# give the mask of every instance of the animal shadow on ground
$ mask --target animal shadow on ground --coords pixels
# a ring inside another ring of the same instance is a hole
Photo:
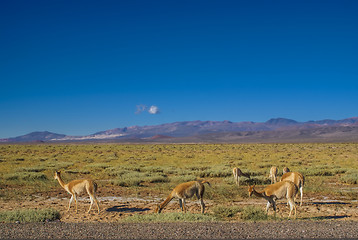
[[[107,208],[106,211],[109,212],[144,212],[152,209],[148,208],[143,208],[131,207],[127,207],[128,205],[123,204],[119,206],[114,206],[110,208]]]
[[[328,202],[312,202],[309,204],[314,205],[346,205],[351,203],[342,202],[334,201],[330,201]]]
[[[313,220],[330,220],[339,219],[348,218],[351,216],[347,215],[331,215],[327,216],[323,216],[307,217],[302,218],[304,221],[304,219]],[[325,202],[317,202],[305,203],[308,205],[317,205],[315,206],[324,205],[349,205],[350,203],[335,201],[329,201]]]
[[[320,216],[312,217],[308,217],[300,218],[303,220],[325,220],[340,219],[347,218],[350,216],[346,215],[341,215],[339,216]]]

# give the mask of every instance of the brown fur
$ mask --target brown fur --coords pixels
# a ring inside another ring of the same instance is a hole
[[[206,181],[191,181],[189,182],[183,183],[176,186],[172,191],[167,198],[162,204],[158,205],[155,211],[156,213],[160,213],[167,204],[174,198],[178,198],[179,200],[180,207],[182,211],[186,212],[186,210],[185,199],[190,198],[196,195],[197,199],[198,199],[201,206],[201,213],[204,213],[205,209],[205,205],[203,201],[203,195],[205,190],[204,183],[206,183],[210,186],[210,183]]]
[[[291,181],[296,185],[300,192],[301,202],[300,201],[300,206],[302,206],[303,198],[303,189],[305,181],[305,179],[303,175],[301,173],[297,172],[288,172],[284,174],[283,174],[281,178],[281,181],[287,180],[285,181]]]
[[[61,177],[61,173],[60,171],[56,171],[54,177],[54,178],[58,180],[59,184],[69,193],[71,194],[71,197],[67,211],[69,211],[73,198],[75,201],[76,213],[78,212],[77,209],[77,196],[84,192],[87,192],[90,197],[91,203],[88,212],[89,213],[92,207],[93,202],[95,202],[98,210],[98,213],[100,213],[100,210],[98,201],[95,195],[95,194],[97,190],[97,184],[93,181],[90,179],[86,179],[74,180],[66,184],[64,182]]]
[[[258,192],[253,188],[256,186],[249,186],[248,192],[250,197],[253,194],[258,197],[266,199],[268,202],[266,208],[266,212],[267,214],[270,206],[271,205],[272,205],[276,215],[276,200],[279,199],[285,198],[287,199],[290,206],[290,209],[289,218],[294,208],[295,212],[295,219],[296,217],[296,207],[293,199],[295,195],[296,195],[298,190],[296,185],[290,181],[283,181],[267,186],[262,192]]]

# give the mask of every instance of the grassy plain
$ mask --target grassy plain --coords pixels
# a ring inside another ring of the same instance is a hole
[[[236,202],[247,198],[247,184],[266,185],[271,182],[268,177],[270,166],[278,166],[281,176],[283,167],[288,167],[293,171],[301,172],[306,178],[306,183],[304,191],[306,196],[326,196],[331,198],[357,199],[358,155],[358,143],[311,143],[309,144],[148,144],[144,145],[130,144],[41,144],[19,145],[0,145],[0,202],[32,200],[35,195],[46,195],[57,191],[61,188],[53,178],[54,170],[62,170],[65,182],[80,178],[91,178],[97,181],[101,189],[121,188],[121,195],[132,196],[139,196],[150,195],[163,199],[177,184],[187,181],[199,179],[207,179],[213,187],[206,187],[205,199],[209,199],[217,207],[231,207]],[[232,167],[239,167],[242,171],[251,173],[252,179],[240,178],[241,184],[240,189],[235,184],[232,175]],[[110,195],[112,191],[108,191],[102,194]],[[212,212],[216,213],[213,207]]]

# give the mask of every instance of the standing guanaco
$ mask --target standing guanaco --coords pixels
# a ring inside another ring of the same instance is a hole
[[[272,168],[271,166],[270,173],[269,177],[271,178],[271,184],[276,183],[277,181],[277,177],[278,171],[277,167],[273,166]]]
[[[268,185],[262,192],[258,192],[254,189],[255,185],[249,187],[248,191],[250,196],[253,194],[258,197],[266,199],[268,202],[266,208],[266,213],[268,213],[269,207],[272,205],[276,216],[276,201],[277,199],[286,198],[290,206],[290,209],[289,218],[294,208],[295,212],[295,219],[296,217],[296,208],[295,203],[293,199],[295,195],[296,195],[298,190],[296,185],[293,182],[289,181],[281,181],[283,182],[278,182],[274,184]]]
[[[250,178],[250,174],[246,173],[244,173],[238,168],[234,167],[233,169],[233,173],[235,181],[238,186],[240,186],[239,179],[242,176],[249,178]]]
[[[89,213],[92,207],[94,201],[100,214],[100,210],[98,201],[95,195],[97,188],[97,184],[93,181],[89,179],[86,179],[74,180],[66,184],[64,182],[61,177],[61,173],[60,171],[56,171],[54,177],[54,178],[58,180],[59,184],[69,193],[71,194],[71,197],[67,211],[69,211],[73,199],[75,200],[76,212],[77,213],[78,212],[77,207],[77,195],[81,194],[81,193],[86,191],[88,194],[90,198],[91,203],[88,212]]]

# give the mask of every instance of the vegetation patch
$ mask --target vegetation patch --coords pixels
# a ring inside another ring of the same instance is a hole
[[[357,163],[358,149],[358,143],[303,143],[301,144],[142,144],[27,144],[0,145],[0,157],[1,161],[0,180],[3,188],[14,189],[11,193],[0,188],[0,199],[20,198],[24,196],[24,191],[28,197],[35,193],[44,193],[53,188],[58,188],[58,183],[53,180],[54,171],[58,170],[67,173],[64,177],[65,182],[81,178],[90,178],[94,180],[101,180],[104,185],[118,185],[126,188],[126,193],[136,195],[141,191],[150,192],[156,192],[160,196],[166,195],[177,185],[184,182],[196,180],[208,180],[211,184],[211,188],[205,185],[206,189],[204,199],[209,199],[218,205],[247,198],[247,185],[257,185],[261,187],[270,184],[269,171],[271,166],[278,166],[280,178],[283,167],[289,167],[292,172],[300,172],[304,175],[306,180],[304,193],[327,194],[332,197],[339,197],[346,194],[354,198],[356,191],[348,188],[343,190],[333,183],[357,184],[358,167]],[[239,188],[235,183],[232,173],[232,167],[239,167],[242,171],[251,175],[250,179],[241,176]]]
[[[358,171],[349,171],[341,177],[341,181],[344,183],[353,184],[358,184]]]
[[[42,173],[36,172],[15,172],[17,173],[13,173],[7,174],[3,177],[7,180],[14,180],[31,181],[46,180],[48,179],[46,175]]]
[[[10,223],[17,222],[22,222],[20,223],[29,222],[38,222],[53,221],[59,219],[60,219],[60,214],[57,210],[51,209],[42,209],[38,210],[32,209],[27,209],[23,210],[0,211],[0,222]]]
[[[269,220],[270,218],[263,209],[258,207],[249,206],[243,208],[240,215],[240,219],[244,220],[245,221],[262,221]]]
[[[236,218],[237,213],[242,211],[242,208],[235,206],[231,206],[229,207],[227,206],[220,205],[215,207],[212,210],[214,215],[217,219],[224,220],[229,220],[234,218],[235,216]]]

